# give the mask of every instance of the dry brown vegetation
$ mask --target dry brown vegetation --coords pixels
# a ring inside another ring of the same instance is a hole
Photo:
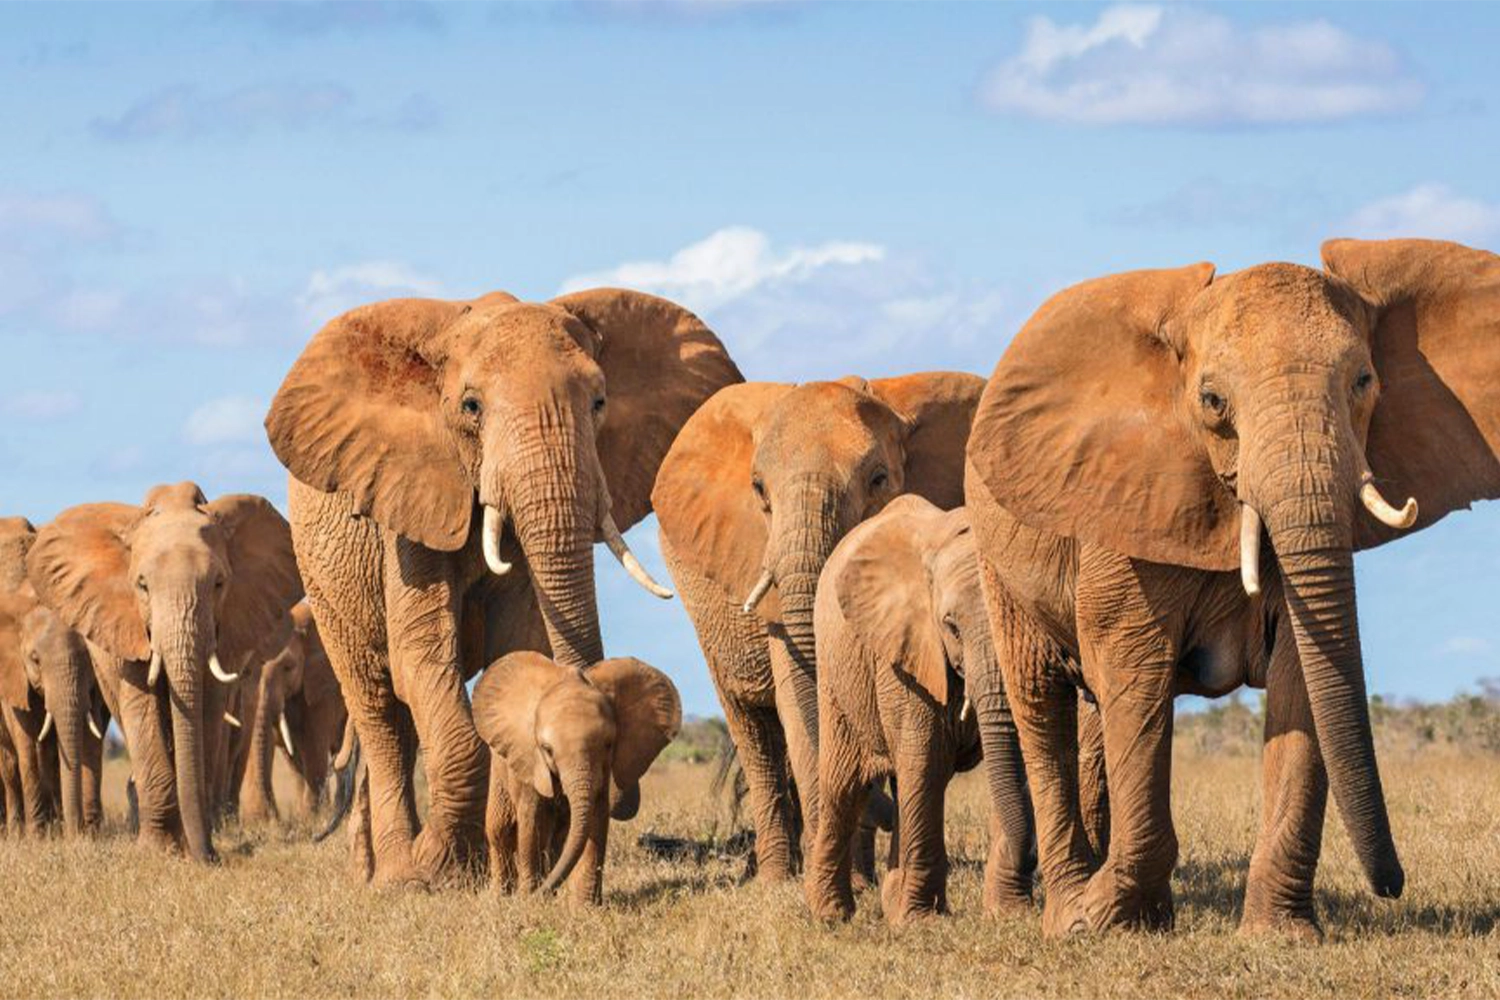
[[[724,800],[709,791],[715,765],[696,752],[678,752],[648,775],[640,817],[614,828],[605,909],[584,912],[558,900],[498,897],[487,891],[428,893],[371,890],[349,879],[342,836],[316,847],[306,842],[307,827],[230,829],[219,836],[224,864],[211,871],[150,854],[116,834],[99,843],[0,842],[0,876],[9,894],[0,923],[0,994],[45,996],[892,996],[1494,996],[1500,993],[1500,855],[1500,756],[1447,738],[1409,739],[1401,719],[1383,718],[1383,762],[1389,801],[1409,879],[1405,899],[1382,903],[1366,893],[1338,822],[1329,822],[1318,897],[1329,940],[1319,948],[1240,938],[1234,933],[1259,799],[1254,702],[1182,722],[1173,788],[1183,857],[1177,873],[1178,931],[1169,935],[1114,934],[1098,940],[1043,941],[1035,918],[988,919],[980,911],[980,866],[984,851],[984,794],[976,773],[956,782],[949,807],[953,915],[898,931],[886,928],[869,893],[852,924],[829,929],[809,921],[798,886],[742,885],[740,859],[666,862],[648,857],[635,841],[645,831],[708,841],[729,832]],[[112,816],[119,817],[122,770],[110,773]]]

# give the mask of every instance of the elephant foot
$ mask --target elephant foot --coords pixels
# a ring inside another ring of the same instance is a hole
[[[1114,928],[1152,932],[1169,932],[1175,924],[1175,907],[1169,881],[1150,886],[1124,883],[1107,864],[1091,878],[1079,902],[1078,908],[1086,931],[1101,931]],[[1074,932],[1071,925],[1065,933]]]
[[[427,884],[434,888],[466,887],[482,883],[487,861],[487,851],[482,838],[467,838],[455,835],[444,836],[432,827],[427,827],[417,836],[412,849],[413,867]]]
[[[1276,938],[1289,940],[1298,944],[1317,945],[1324,941],[1324,932],[1315,917],[1295,913],[1253,914],[1247,911],[1240,923],[1237,933],[1246,938]]]
[[[836,888],[825,885],[814,886],[810,880],[804,892],[813,920],[828,924],[832,924],[848,922],[854,914],[854,904],[851,892],[841,892]]]
[[[1033,911],[1032,887],[1033,881],[1029,872],[1019,873],[1010,866],[991,862],[986,865],[984,880],[983,905],[985,913],[991,915],[1003,915],[1029,913]]]
[[[889,926],[899,927],[911,922],[940,915],[946,911],[946,901],[942,894],[915,894],[910,891],[904,872],[899,868],[888,871],[882,883],[881,889],[882,911]]]

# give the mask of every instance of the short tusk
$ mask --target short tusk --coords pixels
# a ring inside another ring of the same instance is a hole
[[[495,575],[503,576],[509,573],[513,565],[505,561],[500,554],[500,542],[504,519],[504,513],[495,506],[485,504],[483,510],[482,537],[482,551],[487,566]]]
[[[770,569],[765,569],[742,606],[742,611],[746,614],[752,614],[774,583],[774,578]]]
[[[1240,570],[1243,588],[1246,594],[1253,597],[1261,592],[1259,571],[1261,538],[1263,529],[1263,522],[1257,511],[1250,504],[1241,502],[1240,554],[1241,562]]]
[[[289,758],[295,758],[295,752],[291,735],[288,723],[284,714],[279,717],[279,727],[282,740]]]
[[[673,592],[657,583],[639,562],[627,545],[617,527],[610,512],[606,510],[601,517],[601,530],[608,548],[630,576],[648,592],[661,599],[669,600],[674,597]]]
[[[241,721],[229,712],[225,711],[223,714],[223,718],[226,723],[232,727],[238,729],[242,728]]]
[[[972,712],[972,700],[966,695],[961,706],[959,718],[960,724],[966,724]]]
[[[91,710],[87,715],[89,730],[94,737],[102,741],[104,737],[93,715]]]
[[[41,730],[37,738],[37,742],[41,743],[50,735],[54,724],[53,714],[49,710],[45,715]]]
[[[1390,505],[1380,493],[1373,480],[1373,475],[1367,471],[1362,477],[1359,495],[1363,504],[1370,514],[1382,523],[1394,529],[1407,529],[1413,526],[1418,516],[1418,506],[1415,499],[1409,497],[1402,508],[1398,510]]]
[[[240,675],[237,673],[229,673],[225,671],[220,663],[216,653],[210,655],[209,660],[209,669],[214,678],[222,683],[229,684],[238,680]]]
[[[147,680],[147,688],[154,688],[161,675],[163,664],[163,659],[159,651],[153,647],[149,670]]]

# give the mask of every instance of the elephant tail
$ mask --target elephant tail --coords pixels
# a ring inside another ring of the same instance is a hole
[[[334,762],[337,775],[333,813],[324,828],[312,836],[312,843],[320,843],[334,833],[349,814],[355,791],[360,761],[360,750],[358,738],[351,718],[345,728],[344,742],[339,750]]]

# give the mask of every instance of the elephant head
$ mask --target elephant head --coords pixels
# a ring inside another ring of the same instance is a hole
[[[964,444],[984,382],[974,375],[940,372],[869,381],[856,378],[799,385],[752,383],[723,390],[690,420],[663,465],[653,496],[662,534],[680,560],[770,622],[782,628],[795,658],[808,668],[815,662],[813,625],[816,584],[830,553],[847,532],[903,492],[917,493],[944,509],[962,504]],[[809,672],[796,689],[797,706],[816,745],[816,687]]]
[[[696,316],[665,300],[626,290],[598,289],[529,304],[499,292],[468,302],[398,300],[358,308],[333,320],[314,337],[284,380],[265,422],[273,449],[294,477],[315,489],[345,492],[359,511],[387,529],[431,549],[457,552],[476,538],[491,571],[501,575],[511,570],[504,553],[518,543],[529,570],[553,651],[567,664],[581,668],[602,658],[594,587],[592,545],[602,539],[636,579],[659,596],[671,596],[647,577],[619,535],[647,514],[657,468],[681,425],[715,390],[742,379],[720,342]]]
[[[608,659],[581,673],[534,652],[517,652],[500,659],[485,673],[474,691],[474,716],[479,735],[505,760],[515,776],[530,784],[543,799],[565,796],[569,809],[569,829],[561,851],[541,889],[551,892],[570,876],[596,826],[607,822],[606,816],[622,820],[633,818],[639,806],[639,781],[659,753],[675,738],[681,727],[681,703],[675,687],[666,674],[634,658]]]
[[[281,622],[302,593],[286,521],[264,498],[229,494],[209,503],[192,482],[152,488],[142,505],[90,504],[72,508],[42,529],[28,559],[29,577],[43,600],[88,641],[127,661],[149,662],[146,684],[153,689],[164,677],[171,708],[177,792],[184,835],[190,853],[199,860],[212,860],[204,737],[205,685],[210,677],[226,683],[236,678],[222,666],[244,663]]]
[[[1500,257],[1454,244],[1411,240],[1379,242],[1336,240],[1324,245],[1325,272],[1288,264],[1266,264],[1215,279],[1210,264],[1105,277],[1062,291],[1037,311],[999,362],[976,417],[968,454],[994,499],[1024,523],[1145,560],[1216,571],[1240,570],[1247,592],[1259,591],[1262,536],[1270,537],[1332,790],[1371,887],[1378,895],[1399,896],[1405,878],[1392,840],[1371,735],[1357,622],[1352,552],[1479,500],[1500,495],[1500,340],[1493,320],[1500,308]],[[1382,495],[1415,497],[1397,510]]]
[[[981,589],[975,545],[965,508],[943,511],[919,495],[905,495],[891,502],[880,514],[855,529],[838,549],[824,576],[842,616],[863,650],[947,710],[962,741],[971,707],[977,719],[987,783],[1005,840],[1004,853],[1021,895],[1029,895],[1030,874],[1035,865],[1034,826],[1017,731],[1007,701]],[[962,710],[952,703],[962,699]]]
[[[304,601],[291,609],[292,629],[283,647],[263,664],[251,753],[256,756],[255,776],[265,779],[267,795],[274,748],[279,741],[291,765],[305,783],[305,806],[314,811],[326,781],[332,756],[339,749],[348,715],[339,684],[323,647],[309,606]]]

